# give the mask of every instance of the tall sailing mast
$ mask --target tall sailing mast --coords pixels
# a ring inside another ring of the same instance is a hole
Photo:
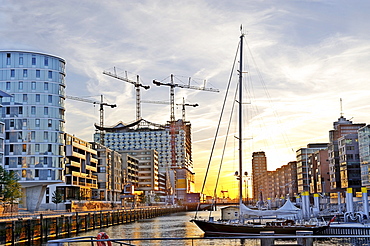
[[[239,83],[238,87],[239,91],[239,101],[238,99],[239,107],[238,113],[239,115],[239,136],[238,134],[239,152],[239,216],[241,216],[241,210],[243,201],[242,196],[243,191],[242,190],[243,185],[242,174],[243,174],[242,169],[242,138],[243,140],[242,133],[242,126],[243,128],[242,119],[242,109],[243,105],[242,98],[242,90],[243,70],[243,43],[244,35],[242,31],[242,25],[241,27],[240,46],[240,50],[239,55],[240,53],[239,67],[239,71],[238,69],[239,75]]]

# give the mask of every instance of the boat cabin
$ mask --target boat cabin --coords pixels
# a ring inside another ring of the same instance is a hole
[[[239,219],[239,206],[226,206],[228,207],[221,208],[221,220],[235,220]]]

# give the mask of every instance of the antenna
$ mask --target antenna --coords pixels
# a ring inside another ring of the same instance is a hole
[[[342,98],[340,98],[340,116],[343,117],[343,111],[342,102]]]

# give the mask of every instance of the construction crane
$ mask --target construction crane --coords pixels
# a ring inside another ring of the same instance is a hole
[[[68,96],[67,94],[66,98],[78,101],[80,101],[94,104],[95,105],[100,105],[100,110],[99,108],[100,114],[100,142],[103,146],[104,144],[104,131],[102,130],[104,126],[104,106],[108,106],[112,108],[114,108],[118,106],[115,104],[109,104],[105,102],[103,102],[103,95],[100,96],[101,98],[100,102],[88,99],[76,97],[77,96]]]
[[[174,88],[176,87],[190,89],[207,91],[214,92],[219,92],[219,90],[218,89],[208,88],[205,87],[205,81],[203,87],[199,87],[193,86],[190,85],[191,79],[192,78],[189,78],[189,82],[186,86],[186,84],[180,84],[174,83],[173,78],[174,80],[174,76],[175,75],[171,74],[171,79],[170,83],[165,83],[155,80],[153,80],[153,84],[157,85],[158,86],[164,85],[165,86],[169,86],[170,88],[170,105],[171,109],[170,120],[171,122],[175,121],[174,110]]]
[[[175,104],[178,106],[182,106],[182,119],[185,123],[185,107],[188,106],[196,107],[200,105],[198,104],[193,104],[185,103],[185,99],[183,97],[183,103],[179,104]],[[153,101],[143,100],[140,102],[144,103],[148,103],[161,104],[169,105],[171,103],[167,101]]]
[[[170,88],[170,119],[170,126],[171,148],[171,159],[172,163],[171,164],[174,169],[177,165],[176,156],[175,129],[175,125],[174,104],[174,88],[176,87],[190,89],[208,91],[215,92],[219,92],[219,90],[218,89],[208,88],[205,87],[205,80],[203,87],[199,87],[193,86],[190,85],[191,81],[190,77],[187,85],[185,84],[180,84],[174,83],[174,76],[175,75],[171,74],[169,83],[166,83],[155,80],[153,80],[153,84],[160,86],[162,85],[171,87]]]
[[[191,104],[185,103],[185,100],[183,96],[183,103],[181,104],[177,104],[175,105],[182,106],[182,119],[185,123],[185,107],[188,106],[196,107],[200,105],[196,104]]]
[[[225,197],[225,193],[228,193],[228,190],[221,190],[222,196],[223,199],[227,198]]]
[[[130,83],[134,85],[136,89],[136,120],[139,120],[141,117],[140,97],[140,87],[142,87],[147,90],[148,88],[149,90],[150,86],[141,84],[139,81],[139,75],[137,75],[137,81],[135,81],[128,79],[127,74],[126,72],[126,77],[124,77],[117,75],[115,67],[114,68],[114,73],[109,72],[107,71],[103,71],[103,74],[107,75],[120,80]]]

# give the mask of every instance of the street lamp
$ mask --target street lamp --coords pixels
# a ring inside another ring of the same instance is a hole
[[[248,205],[249,200],[248,193],[248,178],[249,180],[248,176],[248,172],[246,172],[248,171],[244,172],[245,180],[244,179],[245,185],[245,190],[246,196],[245,194],[246,198],[246,204]]]

